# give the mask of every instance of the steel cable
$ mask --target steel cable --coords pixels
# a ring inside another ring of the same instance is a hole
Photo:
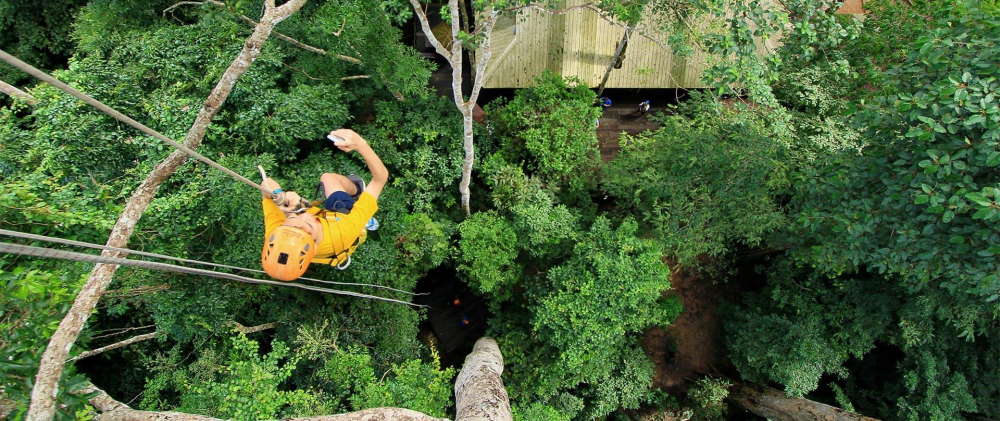
[[[108,115],[153,137],[165,142],[192,157],[224,173],[237,180],[257,189],[270,196],[272,192],[265,189],[260,185],[206,157],[182,144],[177,142],[89,96],[73,88],[61,81],[0,49],[0,59],[40,80],[45,82],[77,98],[94,107]]]
[[[228,265],[201,261],[176,257],[160,254],[115,247],[40,235],[0,229],[0,235],[30,240],[50,242],[60,244],[82,247],[118,252],[181,262],[186,263],[218,267],[255,273],[265,274],[266,272],[259,270]],[[369,287],[383,289],[410,295],[428,295],[425,293],[415,293],[380,285],[372,284],[340,282],[322,280],[318,279],[301,277],[298,280],[308,281],[336,285]]]
[[[416,307],[427,307],[422,305],[399,300],[349,291],[345,291],[319,287],[291,282],[283,282],[250,278],[239,275],[164,263],[129,259],[100,255],[95,255],[9,243],[0,243],[0,253],[6,253],[38,257],[52,258],[92,263],[111,264],[138,267],[146,269],[205,276],[236,281],[245,283],[292,287],[325,293],[371,299],[401,304]]]

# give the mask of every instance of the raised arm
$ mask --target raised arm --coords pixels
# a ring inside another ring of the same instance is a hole
[[[345,140],[335,145],[343,151],[348,152],[356,150],[363,158],[368,168],[372,175],[372,179],[366,186],[366,191],[377,199],[382,191],[388,180],[389,176],[389,172],[379,157],[368,144],[366,140],[357,133],[349,129],[341,129],[330,132],[331,136],[332,135]]]

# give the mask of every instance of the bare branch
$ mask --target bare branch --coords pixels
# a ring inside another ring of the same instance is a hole
[[[169,284],[158,284],[160,285],[144,286],[126,290],[119,289],[115,290],[109,290],[105,292],[105,296],[116,297],[128,297],[154,293],[167,290],[172,286]]]
[[[513,37],[509,44],[505,48],[503,52],[496,58],[494,65],[488,68],[486,73],[483,78],[483,84],[490,79],[490,78],[499,66],[501,65],[508,54],[512,49],[517,42],[519,33],[515,32]]]
[[[149,325],[123,328],[111,329],[99,331],[105,334],[94,336],[90,339],[96,339],[120,335],[131,331],[155,327],[155,324],[151,324]],[[111,332],[109,333],[104,333],[105,332]]]
[[[482,29],[484,36],[483,44],[481,48],[482,52],[476,64],[476,71],[474,77],[472,90],[469,101],[473,106],[477,103],[479,94],[485,79],[484,75],[488,64],[492,56],[492,47],[491,40],[492,32],[499,14],[495,11],[490,13],[483,23]]]
[[[370,75],[356,75],[352,76],[343,77],[339,80],[344,81],[351,80],[366,79],[370,79]]]
[[[441,42],[435,36],[431,28],[426,14],[418,0],[409,0],[410,3],[414,10],[420,24],[423,32],[435,49],[436,52],[450,62],[452,61],[451,55]]]
[[[14,98],[25,102],[30,105],[35,105],[38,101],[35,97],[15,87],[0,80],[0,91]]]
[[[271,329],[277,327],[279,323],[275,322],[267,323],[255,326],[247,327],[237,322],[233,322],[233,324],[238,331],[244,334],[249,334]]]
[[[71,307],[50,340],[42,356],[31,397],[31,402],[26,417],[27,421],[49,421],[54,417],[57,388],[69,351],[78,337],[85,322],[110,283],[118,266],[111,264],[97,264],[93,269],[87,281],[78,294]],[[241,51],[223,74],[203,105],[185,138],[184,146],[194,150],[201,144],[209,124],[227,99],[235,84],[258,56],[279,17],[274,14],[273,9],[268,9],[250,37],[245,42]],[[124,249],[139,220],[159,188],[160,184],[174,173],[179,166],[187,161],[187,153],[176,150],[159,163],[132,194],[111,232],[106,245]],[[104,251],[101,255],[113,257],[123,257],[123,253]],[[291,0],[300,7],[304,0]]]
[[[337,37],[340,37],[343,32],[343,31],[346,26],[346,17],[343,21],[342,19],[342,23],[339,29],[338,30],[333,32],[332,34]]]
[[[290,16],[295,13],[304,6],[307,0],[289,0],[284,4],[276,9],[276,13],[274,23],[275,24],[279,23]],[[272,4],[273,4],[273,0],[269,0]]]
[[[67,363],[90,357],[101,353],[123,347],[132,344],[152,339],[160,335],[162,332],[153,332],[147,334],[139,335],[119,342],[92,350],[83,352],[72,358],[66,360]]]

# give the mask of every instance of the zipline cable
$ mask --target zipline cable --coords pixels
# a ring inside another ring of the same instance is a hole
[[[43,241],[60,244],[104,250],[131,254],[161,259],[178,261],[185,263],[203,265],[236,270],[264,274],[264,271],[228,265],[214,263],[182,258],[166,255],[108,246],[47,236],[0,229],[0,235],[37,241]],[[373,284],[341,282],[329,281],[302,277],[297,280],[316,282],[335,285],[371,287],[388,290],[410,295],[428,295],[421,293],[415,293],[380,285]]]
[[[59,80],[28,64],[0,49],[0,59],[40,80],[68,93],[114,118],[139,130],[146,134],[163,141],[196,159],[220,171],[241,182],[257,189],[267,195],[272,196],[272,192],[258,184],[223,166],[180,143],[173,140],[148,127],[93,98],[73,88]]]
[[[425,306],[404,301],[372,295],[313,286],[289,282],[283,282],[250,278],[238,275],[176,265],[165,263],[128,259],[99,255],[95,255],[9,243],[0,243],[0,253],[8,253],[29,256],[51,258],[84,262],[110,264],[139,267],[146,269],[212,277],[231,280],[245,283],[292,287],[325,293],[371,299],[401,304],[409,306],[427,308]]]

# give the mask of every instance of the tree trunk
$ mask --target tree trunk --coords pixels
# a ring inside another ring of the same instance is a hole
[[[471,174],[474,163],[474,144],[473,121],[471,106],[461,106],[459,108],[463,116],[463,142],[464,156],[462,168],[462,175],[459,187],[462,208],[468,217],[471,213],[470,206],[471,190],[470,192]]]
[[[781,391],[764,386],[744,384],[737,384],[730,391],[730,398],[737,403],[755,414],[773,421],[879,421],[876,419],[817,402],[800,398],[789,398]]]
[[[628,41],[636,26],[628,26],[623,37],[616,47],[616,51],[603,76],[597,91],[597,96],[600,97],[605,89],[605,86],[609,78],[611,71],[615,68],[617,63],[622,59],[622,55],[627,47]]]
[[[38,101],[35,97],[1,80],[0,81],[0,91],[18,100],[24,101],[30,105],[35,105]]]
[[[501,377],[503,370],[503,358],[495,339],[484,337],[477,341],[472,352],[468,355],[455,383],[456,421],[512,421],[512,415],[508,395],[504,387]]]
[[[53,418],[58,385],[68,353],[81,331],[85,322],[110,283],[118,265],[97,264],[70,309],[55,332],[42,356],[31,397],[31,403],[26,418],[30,421],[47,421]],[[261,20],[245,43],[240,53],[223,74],[218,83],[206,100],[196,119],[185,137],[184,145],[192,149],[199,146],[212,119],[226,100],[237,80],[242,76],[257,57],[275,25],[300,9],[307,0],[292,0],[276,8],[273,1],[265,2],[266,8]],[[110,235],[106,245],[113,247],[125,247],[139,219],[151,201],[161,183],[171,175],[188,157],[178,149],[158,164],[131,196]],[[122,253],[103,251],[103,255],[123,257]]]

